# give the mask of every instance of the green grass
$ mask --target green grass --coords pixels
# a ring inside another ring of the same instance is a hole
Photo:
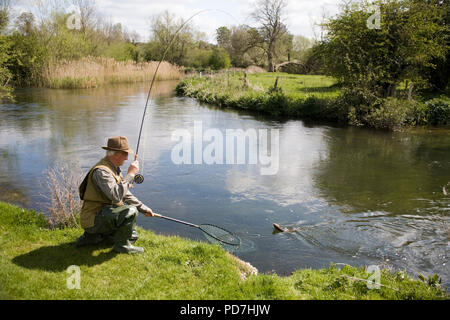
[[[319,98],[335,98],[340,95],[340,91],[336,84],[335,79],[326,76],[312,75],[298,75],[283,73],[262,73],[258,74],[249,74],[247,77],[251,84],[259,86],[267,90],[275,85],[275,78],[279,77],[278,85],[286,95],[296,99],[308,98],[313,96]],[[238,77],[234,76],[234,80],[236,81]]]
[[[283,73],[271,73],[251,74],[247,76],[250,85],[245,87],[242,73],[228,74],[223,73],[211,76],[195,76],[186,78],[177,85],[177,94],[191,97],[203,102],[213,104],[221,107],[254,111],[278,117],[297,118],[306,118],[318,120],[324,120],[348,123],[348,109],[335,102],[341,93],[334,79],[326,76],[294,75]],[[277,91],[272,90],[278,77]]]
[[[387,270],[382,271],[381,283],[385,286],[378,290],[368,289],[364,279],[368,277],[363,268],[346,267],[339,269],[334,266],[321,270],[302,269],[287,277],[282,277],[272,274],[250,275],[250,269],[243,263],[217,246],[187,240],[177,237],[158,236],[151,232],[139,229],[140,238],[136,244],[145,248],[145,254],[136,256],[116,254],[111,250],[111,246],[105,245],[76,249],[73,242],[84,232],[80,229],[48,230],[45,218],[31,211],[0,202],[0,299],[201,299],[259,299],[448,299],[447,295],[440,289],[399,273],[393,273]],[[67,288],[67,281],[71,274],[67,273],[67,268],[72,265],[80,266],[81,273],[81,289],[71,290]]]

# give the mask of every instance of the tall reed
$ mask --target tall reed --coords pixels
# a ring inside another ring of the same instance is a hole
[[[86,57],[79,60],[67,61],[61,61],[47,67],[43,72],[44,86],[57,89],[62,88],[72,89],[79,88],[93,88],[108,84],[119,83],[133,83],[147,81],[152,79],[156,69],[158,62],[152,61],[153,62],[136,63],[132,61],[119,62],[112,58],[98,57]],[[157,75],[156,80],[176,80],[180,79],[184,76],[184,72],[182,68],[171,64],[167,62],[163,62],[160,67]]]

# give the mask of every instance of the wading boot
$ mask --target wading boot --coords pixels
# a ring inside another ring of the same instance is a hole
[[[119,245],[116,243],[114,246],[113,250],[118,253],[137,254],[142,254],[144,251],[145,250],[141,247],[133,246],[128,240],[127,242]]]
[[[131,222],[126,223],[120,227],[117,231],[114,236],[115,244],[113,248],[114,251],[119,253],[140,254],[144,252],[144,248],[133,246],[130,241],[134,228],[133,221],[129,221]]]
[[[85,232],[84,234],[77,239],[75,246],[78,248],[85,246],[91,245],[95,245],[100,244],[103,240],[103,238],[101,234],[92,234]]]

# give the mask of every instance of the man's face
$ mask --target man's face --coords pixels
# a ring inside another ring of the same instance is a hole
[[[128,153],[124,152],[116,152],[113,157],[114,163],[117,166],[122,166],[127,159],[128,161]]]

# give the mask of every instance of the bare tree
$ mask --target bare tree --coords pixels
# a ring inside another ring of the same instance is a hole
[[[32,34],[35,30],[36,26],[35,25],[35,18],[33,14],[29,12],[24,12],[15,20],[15,25],[19,32],[26,36],[28,36]]]
[[[88,33],[93,30],[96,26],[98,21],[98,15],[97,8],[95,0],[71,0],[73,6],[77,9],[80,16],[81,28],[81,32],[86,36],[88,36]]]
[[[276,42],[280,39],[287,33],[287,29],[286,25],[283,21],[284,15],[284,11],[287,5],[286,0],[258,0],[255,11],[251,15],[260,25],[258,30],[262,37],[266,46],[266,51],[268,62],[268,68],[270,72],[274,72],[274,66],[273,61]]]

